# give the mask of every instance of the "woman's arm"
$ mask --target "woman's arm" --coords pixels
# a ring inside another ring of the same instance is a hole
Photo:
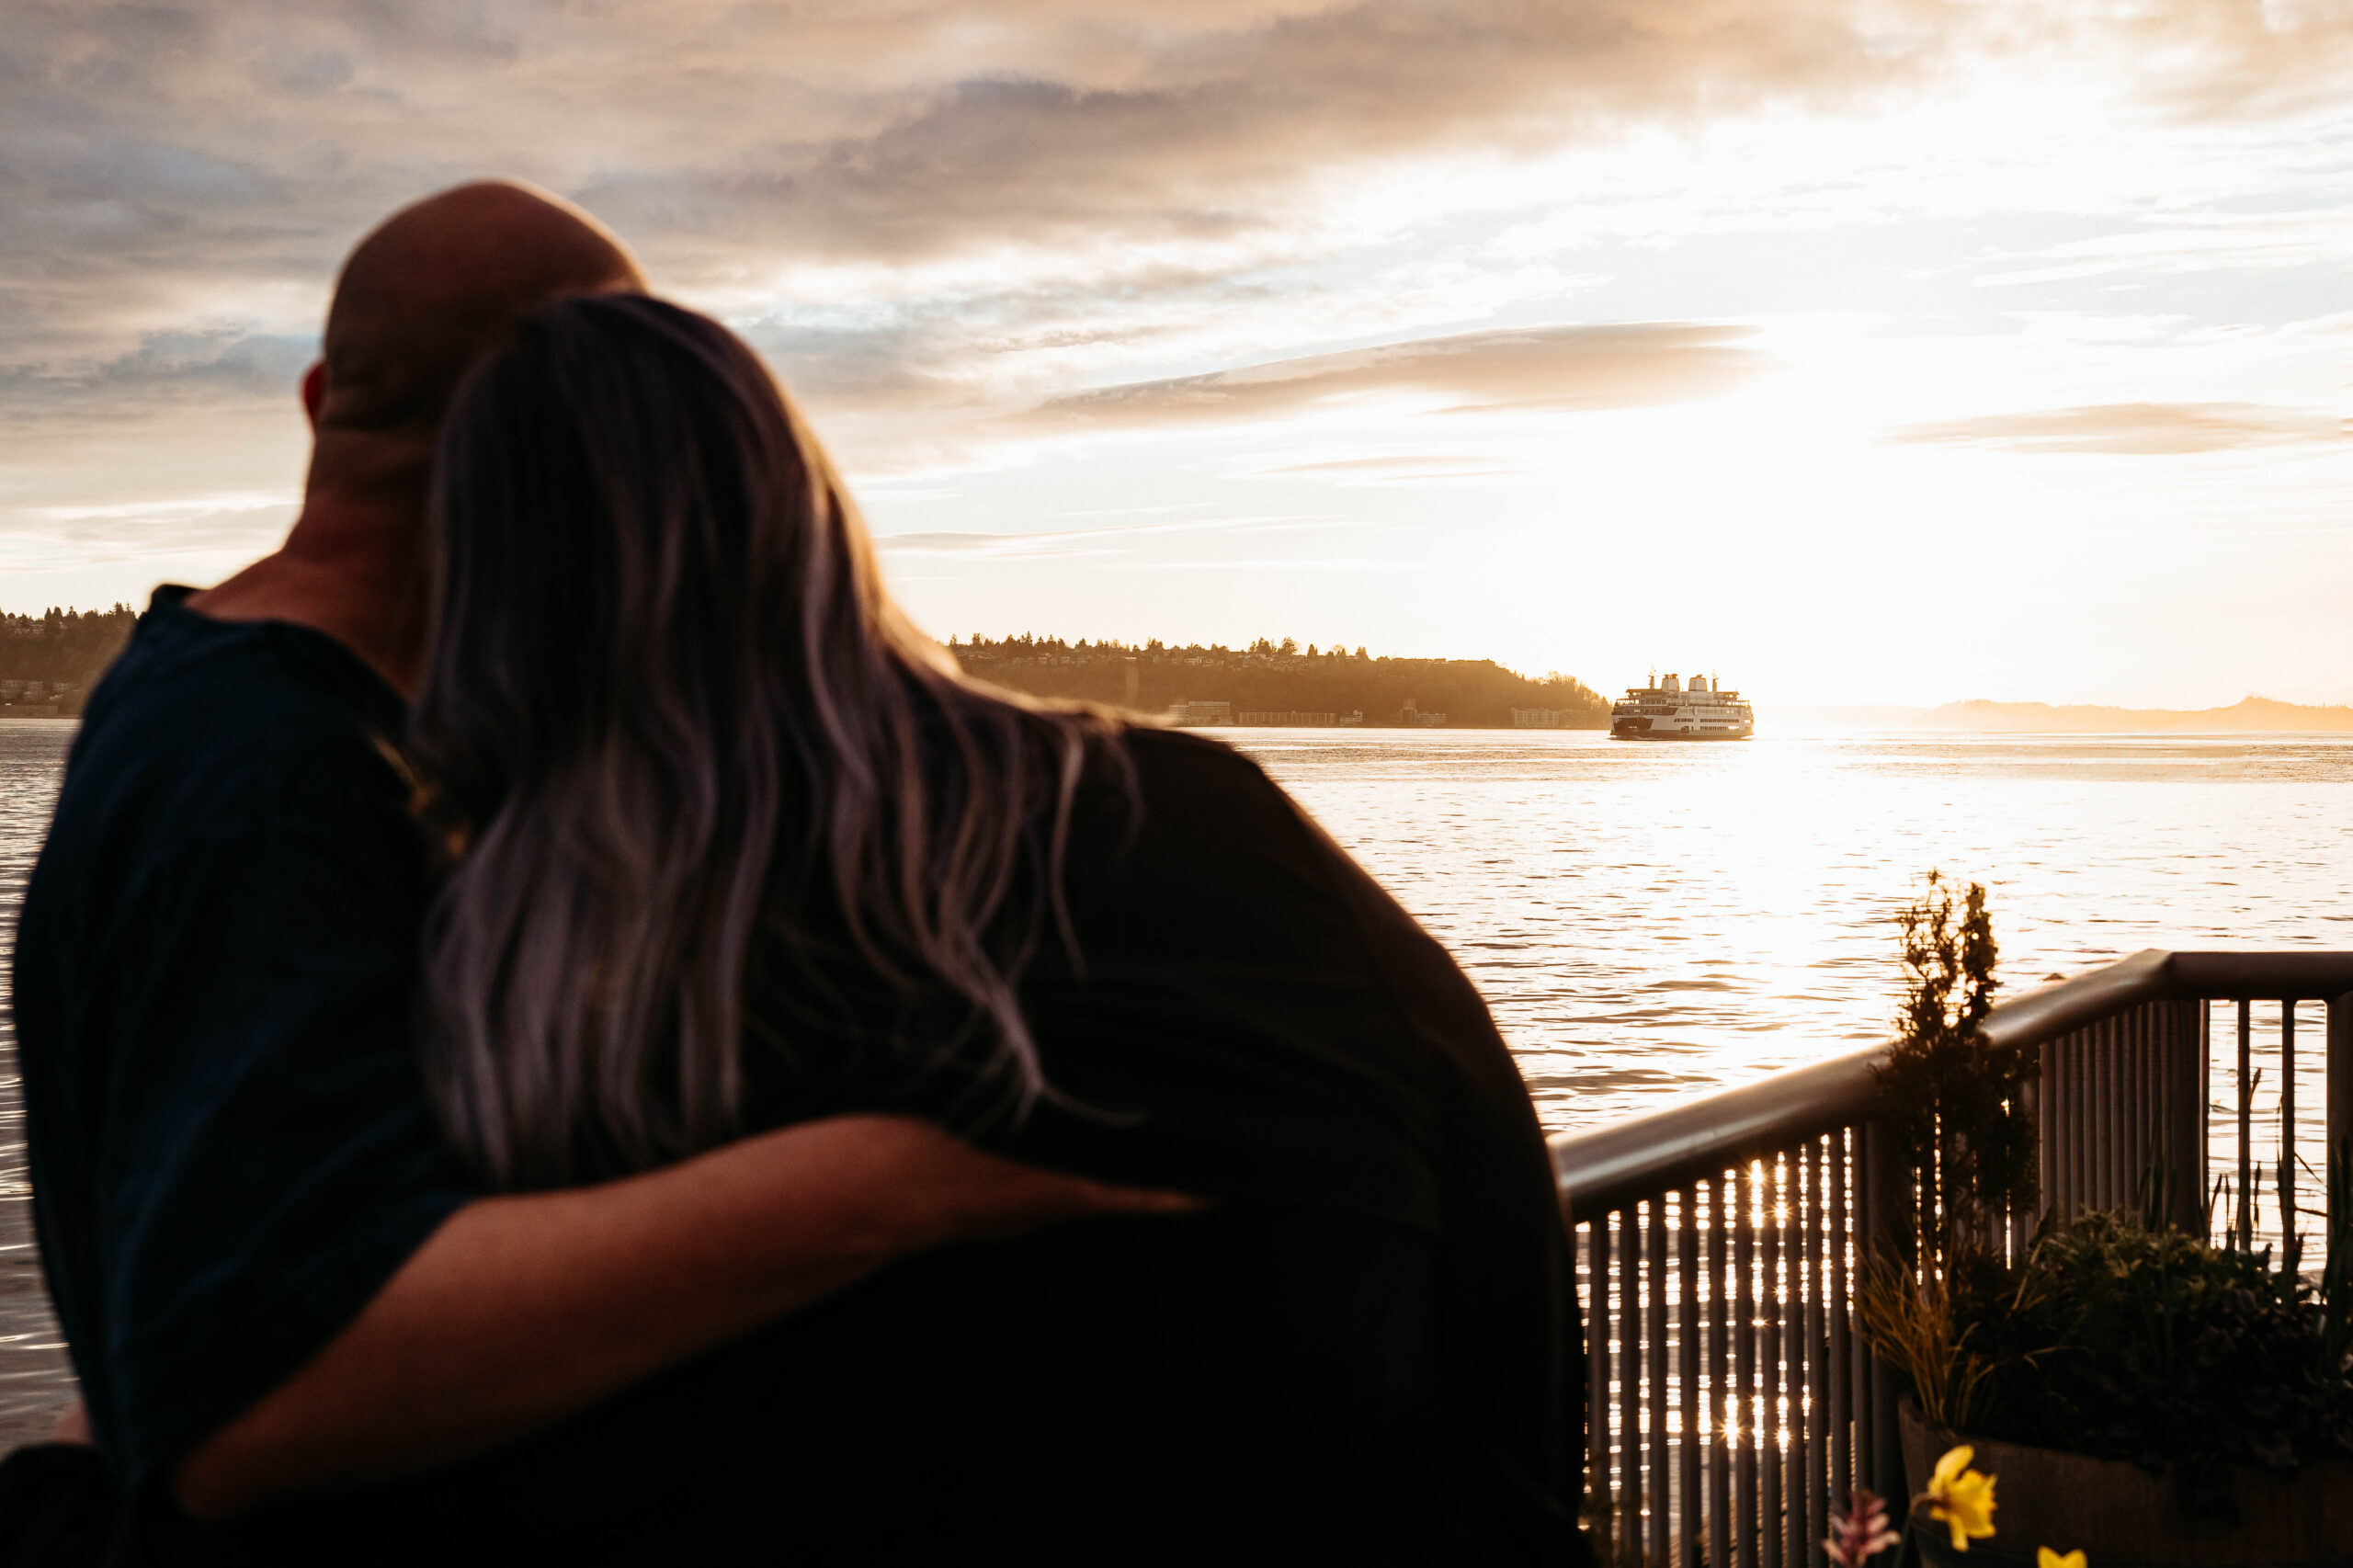
[[[1183,1212],[1199,1204],[1177,1195],[1120,1188],[1000,1160],[910,1117],[842,1116],[767,1133],[657,1171],[586,1188],[483,1199],[457,1210],[410,1258],[350,1324],[286,1382],[184,1457],[171,1476],[174,1497],[197,1518],[225,1519],[271,1498],[387,1479],[490,1449],[572,1415],[637,1381],[828,1295],[898,1259],[945,1243],[1002,1238],[1075,1218]]]

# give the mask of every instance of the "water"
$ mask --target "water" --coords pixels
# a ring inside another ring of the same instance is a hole
[[[1930,869],[1986,883],[2006,981],[2016,991],[2148,948],[2353,946],[2353,741],[2341,737],[1968,737],[1906,735],[1767,736],[1746,743],[1677,746],[1618,743],[1589,732],[1231,732],[1450,948],[1490,1001],[1552,1130],[1574,1130],[1887,1038],[1899,980],[1893,915]]]
[[[2353,741],[2343,738],[1781,736],[1702,747],[1630,745],[1585,733],[1229,731],[1454,951],[1493,1006],[1551,1129],[1577,1129],[1885,1038],[1898,981],[1892,915],[1930,867],[1988,885],[2006,978],[2017,989],[2149,947],[2353,947]],[[17,1100],[10,1074],[0,1080],[0,1447],[64,1386],[62,1358],[37,1291],[23,1287],[28,1246]],[[0,721],[0,930],[6,929],[45,820],[71,727],[68,722]]]
[[[11,964],[0,961],[0,1449],[45,1435],[51,1414],[71,1390],[64,1349],[42,1290],[33,1238],[23,1142],[23,1112],[15,1064]],[[73,721],[0,720],[0,958],[12,944],[15,922],[25,882],[41,840],[74,727]]]

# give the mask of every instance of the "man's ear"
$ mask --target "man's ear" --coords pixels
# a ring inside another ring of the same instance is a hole
[[[301,383],[301,397],[308,421],[313,428],[316,430],[324,401],[325,387],[325,371],[324,360],[314,362],[305,373]]]

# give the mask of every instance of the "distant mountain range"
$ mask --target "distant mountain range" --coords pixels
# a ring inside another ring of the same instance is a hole
[[[2006,703],[1982,699],[1949,704],[1926,711],[1911,722],[1918,728],[2009,733],[2165,732],[2353,732],[2353,706],[2305,706],[2250,696],[2229,707],[2194,710],[2144,710],[2096,706],[2055,706],[2040,703]]]
[[[1761,715],[1767,722],[2003,733],[2353,733],[2353,706],[2305,706],[2250,696],[2229,707],[2188,710],[1968,700],[1926,710],[1893,707],[1767,710]]]

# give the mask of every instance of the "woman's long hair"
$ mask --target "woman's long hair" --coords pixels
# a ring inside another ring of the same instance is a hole
[[[506,1187],[562,1184],[656,1165],[722,1142],[742,1131],[745,1052],[775,1020],[749,1016],[755,981],[814,988],[847,968],[933,1018],[961,1020],[921,1048],[964,1061],[996,1108],[1026,1108],[1045,1085],[1016,986],[1048,935],[1074,945],[1060,892],[1074,789],[1103,721],[975,688],[890,603],[865,534],[822,451],[755,354],[717,323],[648,297],[598,295],[546,307],[471,375],[447,420],[436,477],[437,631],[412,728],[429,828],[454,858],[427,925],[427,1074],[447,1128],[492,1180]]]

